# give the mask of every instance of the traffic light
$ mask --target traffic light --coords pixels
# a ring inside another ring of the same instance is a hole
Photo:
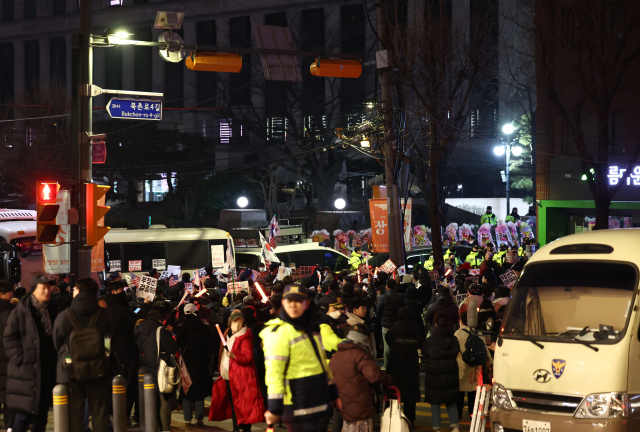
[[[312,75],[320,77],[356,78],[360,77],[362,70],[362,64],[357,60],[350,60],[320,59],[316,58],[316,61],[310,65],[310,71]]]
[[[111,228],[99,224],[106,214],[110,209],[110,207],[99,205],[100,200],[102,199],[110,188],[110,186],[99,185],[91,183],[86,183],[86,246],[96,246],[101,239],[102,239]]]
[[[242,56],[238,54],[222,53],[197,53],[193,52],[185,60],[185,64],[188,69],[197,71],[222,72],[239,73],[242,67]]]
[[[61,205],[56,204],[56,200],[60,185],[56,183],[37,182],[36,199],[37,197],[37,232],[36,241],[39,243],[55,243],[58,232],[60,228],[56,223],[56,218]]]

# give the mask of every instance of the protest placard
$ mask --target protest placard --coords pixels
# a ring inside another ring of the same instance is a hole
[[[152,262],[152,268],[154,268],[157,270],[165,270],[166,268],[166,260],[164,259],[153,259]]]
[[[180,266],[170,265],[167,267],[167,271],[168,271],[170,275],[176,275],[180,277],[181,268]]]
[[[227,292],[230,293],[239,293],[243,291],[248,292],[249,292],[249,285],[248,281],[240,281],[242,282],[237,282],[229,284],[227,284]]]
[[[185,285],[185,291],[187,291],[192,294],[194,289],[194,284],[191,282],[187,282],[183,285]]]
[[[518,281],[518,277],[515,271],[511,270],[510,271],[502,275],[500,275],[501,281],[502,279],[503,284],[509,288],[513,288],[514,284]]]
[[[379,266],[379,271],[382,271],[390,275],[397,269],[397,267],[389,258],[380,268]]]
[[[168,271],[163,271],[160,276],[159,279],[159,280],[163,280],[168,279],[172,276],[171,275]]]
[[[142,260],[129,260],[128,265],[128,270],[131,271],[142,271]]]
[[[136,297],[145,300],[147,299],[152,302],[155,297],[157,285],[157,279],[147,275],[142,276],[138,289],[136,293]]]
[[[369,267],[365,262],[358,267],[358,271],[361,275],[365,275],[370,273],[370,271]]]
[[[121,271],[121,260],[110,260],[109,263],[109,267],[111,272]]]
[[[510,251],[506,253],[505,261],[510,264],[517,263],[519,262],[518,252],[516,251]]]
[[[201,278],[206,277],[207,275],[207,273],[205,267],[198,269],[198,273]]]
[[[224,245],[211,245],[211,266],[214,268],[219,268],[224,266],[225,258]]]
[[[438,279],[439,275],[440,274],[436,271],[430,271],[429,273],[431,280],[432,281],[436,281]]]

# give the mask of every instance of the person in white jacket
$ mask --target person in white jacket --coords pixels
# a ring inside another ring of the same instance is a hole
[[[460,351],[457,357],[458,368],[459,372],[459,396],[457,404],[457,408],[460,420],[462,418],[462,414],[464,407],[465,392],[468,392],[467,399],[467,406],[470,417],[472,414],[476,396],[476,386],[483,384],[482,379],[482,366],[469,366],[463,361],[462,356],[466,349],[466,343],[469,336],[468,332],[472,332],[471,328],[467,324],[467,313],[463,311],[460,315],[460,328],[454,334],[458,340],[460,347]],[[494,364],[489,350],[487,347],[487,354],[488,364]]]

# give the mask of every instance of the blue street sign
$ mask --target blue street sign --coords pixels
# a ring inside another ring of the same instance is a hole
[[[108,103],[106,108],[111,118],[131,119],[142,120],[162,120],[162,102],[155,100],[129,99],[123,98],[112,98]]]

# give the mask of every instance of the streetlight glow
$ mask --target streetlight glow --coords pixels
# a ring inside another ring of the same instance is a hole
[[[340,198],[339,198],[335,200],[334,205],[336,208],[336,209],[340,210],[344,209],[346,205],[346,201],[344,199]]]
[[[509,135],[513,133],[515,129],[511,123],[506,123],[502,128],[502,132],[505,134]]]
[[[241,208],[245,208],[248,204],[248,200],[246,197],[242,196],[240,197],[239,197],[237,201],[237,205]]]
[[[367,139],[360,141],[360,146],[364,148],[370,148],[370,141]]]
[[[505,154],[505,146],[501,146],[503,145],[494,147],[494,152],[497,156],[501,156]]]
[[[511,147],[511,152],[513,156],[518,157],[523,153],[523,148],[519,146],[515,146]]]
[[[132,35],[131,34],[124,30],[118,30],[114,35],[119,38],[121,39],[125,39]]]

